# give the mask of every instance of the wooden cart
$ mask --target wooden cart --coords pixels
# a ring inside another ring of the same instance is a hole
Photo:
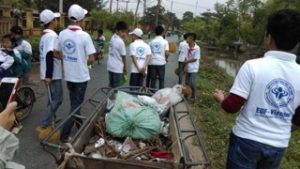
[[[51,135],[61,128],[67,119],[75,117],[80,118],[84,121],[81,127],[77,130],[73,132],[70,142],[76,152],[82,152],[82,150],[94,133],[94,125],[99,118],[104,116],[106,112],[107,99],[113,97],[116,91],[123,91],[132,94],[147,95],[151,96],[155,90],[146,88],[141,89],[136,87],[121,87],[115,90],[108,88],[100,88],[88,99],[79,107],[81,110],[81,116],[72,113],[54,129],[42,143],[43,148],[55,158],[57,163],[59,164],[64,160],[65,164],[63,168],[68,169],[77,168],[79,167],[74,167],[74,163],[79,163],[87,169],[167,169],[178,169],[189,168],[198,169],[207,168],[209,164],[208,156],[201,136],[199,131],[196,127],[193,120],[193,115],[189,109],[189,105],[185,100],[174,106],[169,109],[169,116],[170,134],[172,142],[171,151],[173,153],[174,157],[172,162],[163,161],[157,162],[151,162],[139,160],[106,159],[95,159],[83,156],[79,154],[74,154],[65,159],[66,154],[62,154],[59,161],[59,153],[54,151],[58,149],[62,150],[64,147],[48,142]]]

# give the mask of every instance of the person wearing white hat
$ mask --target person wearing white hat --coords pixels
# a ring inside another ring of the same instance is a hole
[[[55,13],[48,9],[44,9],[40,14],[40,22],[44,28],[40,42],[39,46],[40,52],[40,78],[45,84],[48,89],[49,86],[51,96],[51,100],[49,100],[41,123],[37,130],[46,129],[50,125],[51,115],[52,111],[54,114],[60,105],[61,105],[63,96],[62,87],[62,68],[61,59],[57,57],[55,49],[58,44],[58,36],[55,31],[57,27],[57,20],[56,18],[60,17],[60,13]]]
[[[130,86],[143,86],[143,84],[144,78],[147,72],[147,68],[152,56],[151,50],[149,45],[145,43],[142,39],[143,32],[141,29],[137,28],[128,34],[132,35],[132,39],[133,41],[130,45],[130,55],[132,59],[131,69],[130,82],[129,81]]]
[[[85,15],[89,12],[77,4],[70,5],[68,12],[68,18],[72,23],[65,29],[59,34],[59,41],[58,50],[62,52],[64,73],[64,77],[66,81],[69,92],[70,102],[70,113],[74,111],[84,100],[84,98],[88,82],[90,79],[88,64],[92,64],[94,61],[94,55],[96,52],[91,36],[86,32],[82,30],[82,25],[83,27]],[[71,131],[72,127],[74,123],[73,119],[69,119],[63,127],[61,138],[62,142],[68,141],[68,137]],[[80,110],[77,110],[76,114],[80,114]]]

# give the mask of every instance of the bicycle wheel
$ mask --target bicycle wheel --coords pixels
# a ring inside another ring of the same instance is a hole
[[[21,121],[28,117],[31,112],[33,107],[33,103],[35,102],[35,95],[33,90],[29,87],[21,87],[17,92],[16,96],[16,100],[18,104],[16,112],[16,116],[17,120]]]

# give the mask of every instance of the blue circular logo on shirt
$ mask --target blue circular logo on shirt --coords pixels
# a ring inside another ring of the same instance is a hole
[[[160,43],[156,42],[157,43],[153,43],[151,46],[152,53],[161,53],[161,47]]]
[[[143,56],[145,53],[145,49],[141,47],[138,47],[136,50],[137,55],[139,56]]]
[[[294,87],[288,82],[282,79],[274,79],[268,84],[265,90],[265,98],[268,104],[276,108],[285,107],[287,107],[294,99],[294,93],[295,95]]]
[[[63,47],[63,51],[68,54],[72,54],[75,53],[76,49],[76,45],[74,41],[70,40],[66,40],[65,42],[64,40]]]

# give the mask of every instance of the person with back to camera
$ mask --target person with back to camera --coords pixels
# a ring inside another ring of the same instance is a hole
[[[158,78],[159,83],[159,87],[157,88],[161,89],[164,88],[165,70],[165,69],[169,54],[169,46],[168,41],[163,38],[164,32],[165,31],[163,27],[159,25],[155,28],[155,32],[156,36],[153,40],[150,41],[149,45],[151,49],[152,55],[153,56],[148,67],[148,72],[150,80],[150,84],[146,84],[146,86],[150,86],[150,87],[155,89],[156,87],[156,82]]]
[[[240,69],[231,88],[229,96],[225,97],[223,91],[217,89],[213,96],[226,112],[233,113],[240,111],[240,113],[233,128],[231,133],[227,159],[227,169],[279,169],[281,160],[288,145],[292,130],[300,126],[300,78],[295,78],[295,75],[300,75],[300,67],[296,62],[296,55],[289,52],[299,43],[300,31],[300,16],[299,12],[289,9],[285,9],[276,12],[269,16],[266,28],[265,43],[269,50],[265,54],[263,58],[253,59],[245,62]]]
[[[80,6],[76,4],[70,6],[68,13],[68,17],[71,21],[71,25],[70,25],[59,34],[57,50],[62,52],[63,61],[64,77],[67,83],[67,87],[69,91],[70,103],[70,113],[74,111],[77,107],[81,105],[84,100],[84,98],[88,82],[90,80],[90,76],[88,68],[88,64],[92,64],[94,61],[94,55],[96,52],[91,36],[86,32],[81,29],[84,24],[85,15],[89,12]],[[69,119],[63,127],[61,137],[61,142],[67,142],[72,128],[74,124],[74,119]],[[80,108],[74,113],[80,115]],[[77,121],[81,122],[79,118]]]
[[[130,45],[130,55],[132,59],[131,69],[130,82],[130,86],[139,86],[139,87],[143,86],[143,82],[146,74],[147,74],[147,68],[152,56],[150,46],[142,40],[143,31],[141,29],[137,28],[128,34],[132,35],[133,42]]]

